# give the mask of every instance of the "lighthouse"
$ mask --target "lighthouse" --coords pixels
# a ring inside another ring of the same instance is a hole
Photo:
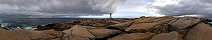
[[[110,19],[112,19],[112,13],[110,13]]]

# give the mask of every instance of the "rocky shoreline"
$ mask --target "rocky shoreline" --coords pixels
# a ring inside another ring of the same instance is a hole
[[[212,26],[211,26],[207,23],[211,21],[212,20],[202,19],[204,18],[188,17],[171,17],[165,16],[167,17],[143,17],[139,18],[123,19],[103,19],[89,20],[85,20],[77,21],[66,23],[51,24],[45,25],[38,25],[36,30],[32,30],[18,29],[13,29],[12,31],[2,28],[0,28],[0,40],[211,40],[212,34]]]

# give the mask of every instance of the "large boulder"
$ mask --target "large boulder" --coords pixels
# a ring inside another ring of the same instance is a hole
[[[175,31],[172,32],[168,33],[165,33],[159,34],[155,36],[150,40],[183,40],[182,37],[182,35],[179,35],[181,34]]]
[[[30,38],[28,37],[24,37],[27,35],[23,35],[16,32],[10,31],[0,28],[0,33],[1,37],[0,35],[0,40],[30,40]]]
[[[200,22],[201,20],[200,19],[190,18],[179,18],[177,21],[171,24],[172,25],[171,29],[174,30],[180,31],[179,30],[187,28],[192,26]]]
[[[125,34],[119,35],[115,37],[108,39],[109,40],[150,40],[152,38],[153,34],[154,33],[132,33],[128,34]]]
[[[124,22],[126,23],[122,23],[113,25],[108,26],[108,28],[114,29],[125,30],[134,23],[132,22]]]
[[[101,29],[103,28],[99,29],[92,29],[88,31],[90,32],[97,38],[103,38],[107,37],[120,33],[122,31],[117,30],[105,29]]]
[[[86,28],[82,28],[81,26],[76,25],[70,29],[63,31],[65,33],[71,36],[81,37],[88,38],[95,38],[95,36],[90,33]]]
[[[153,28],[159,23],[142,23],[138,24],[134,24],[127,28],[125,31],[130,32],[146,32],[152,30],[152,28]]]
[[[45,32],[41,31],[32,31],[31,38],[33,40],[35,40],[46,39],[46,36],[48,36]]]
[[[61,35],[60,32],[56,31],[51,29],[52,30],[48,30],[38,31],[32,31],[32,33],[30,37],[31,39],[36,40],[45,40],[49,39],[47,40],[57,38]]]
[[[16,28],[10,32],[15,32],[19,34],[20,35],[24,36],[25,37],[30,37],[32,33],[33,32],[28,30],[17,28]]]
[[[168,27],[169,25],[168,24],[164,24],[154,23],[142,23],[138,24],[134,24],[129,27],[124,31],[129,32],[142,32],[140,33],[148,32],[152,32],[157,34],[160,33],[164,33],[168,32]]]
[[[156,33],[154,34],[166,33],[170,32],[169,26],[171,25],[163,23],[162,24],[158,24],[158,25],[150,29],[149,28],[150,32]]]
[[[210,25],[203,23],[201,23],[197,25],[191,29],[187,32],[187,35],[185,35],[184,40],[211,40],[212,38],[211,39],[212,35],[212,27]]]

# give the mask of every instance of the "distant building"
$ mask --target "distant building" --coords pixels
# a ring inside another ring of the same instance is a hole
[[[144,18],[146,16],[142,16],[139,18]]]

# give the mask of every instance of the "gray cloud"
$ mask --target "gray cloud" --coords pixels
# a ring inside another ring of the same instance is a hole
[[[116,7],[119,3],[127,1],[125,0],[0,0],[0,16],[3,17],[9,16],[12,17],[16,18],[14,17],[18,16],[19,17],[47,17],[45,16],[49,17],[66,16],[78,16],[95,15],[100,15],[114,12],[116,9]],[[17,15],[16,16],[15,16],[13,15]]]
[[[159,9],[159,13],[162,14],[172,16],[176,16],[191,15],[199,15],[203,17],[210,18],[212,18],[211,14],[212,16],[212,0],[182,0],[178,3],[180,4],[171,4],[164,6],[160,7],[162,6],[153,6],[157,9]]]

